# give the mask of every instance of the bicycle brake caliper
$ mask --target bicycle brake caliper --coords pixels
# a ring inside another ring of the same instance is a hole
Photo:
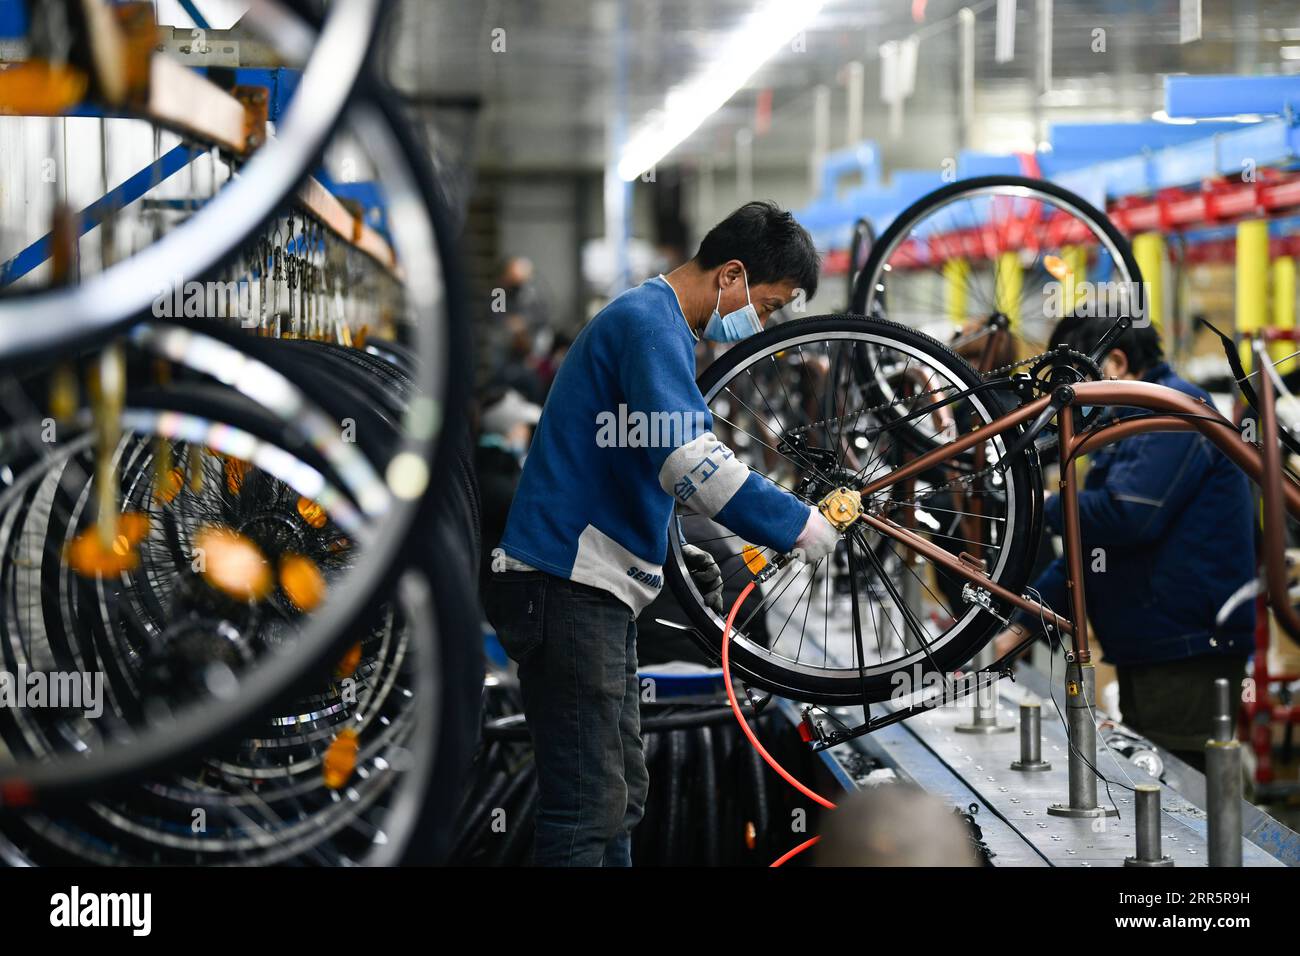
[[[1009,618],[1005,617],[995,608],[990,592],[986,588],[974,586],[969,583],[964,583],[962,590],[962,599],[964,603],[977,605],[986,610],[1005,625],[1009,625]]]

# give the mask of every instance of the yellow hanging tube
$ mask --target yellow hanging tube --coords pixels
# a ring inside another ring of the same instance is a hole
[[[1149,232],[1133,237],[1132,250],[1144,282],[1144,304],[1153,325],[1158,332],[1163,331],[1164,303],[1164,264],[1166,260],[1166,247],[1164,238],[1160,233]]]
[[[1018,334],[1021,322],[1021,303],[1023,288],[1023,270],[1018,252],[1006,251],[998,255],[995,266],[995,300],[998,311],[1007,317],[1011,332]]]
[[[1267,323],[1269,251],[1268,223],[1261,220],[1240,223],[1237,228],[1236,245],[1236,332],[1243,336],[1263,329]],[[1253,370],[1253,362],[1249,342],[1243,341],[1240,346],[1242,360],[1248,372]]]
[[[950,320],[959,328],[964,325],[967,318],[969,279],[971,271],[969,262],[961,258],[953,258],[944,262],[943,267],[945,311]]]
[[[1272,264],[1273,312],[1273,328],[1280,330],[1294,330],[1296,326],[1296,263],[1293,256],[1280,256]],[[1280,340],[1270,344],[1271,357],[1278,363],[1279,374],[1285,375],[1296,368],[1296,357],[1289,357],[1300,348],[1300,343],[1293,340]]]
[[[1070,309],[1074,309],[1078,304],[1085,291],[1085,284],[1087,280],[1087,264],[1088,256],[1086,247],[1078,245],[1067,245],[1062,250],[1061,254],[1068,268],[1067,277],[1064,283],[1064,295],[1063,300]]]

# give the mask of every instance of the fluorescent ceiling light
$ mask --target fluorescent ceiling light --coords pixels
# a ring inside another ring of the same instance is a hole
[[[652,115],[630,138],[621,155],[617,170],[623,180],[630,181],[649,169],[682,142],[747,83],[762,65],[799,33],[824,5],[825,0],[768,0],[760,10],[750,16],[727,39],[704,71],[686,83],[674,88],[667,97],[664,109]]]
[[[1171,117],[1165,110],[1161,109],[1152,113],[1151,118],[1158,122],[1177,125],[1193,125],[1204,122],[1233,122],[1243,124],[1256,124],[1262,122],[1266,117],[1262,114],[1240,114],[1220,116],[1198,116],[1194,118],[1180,117]]]

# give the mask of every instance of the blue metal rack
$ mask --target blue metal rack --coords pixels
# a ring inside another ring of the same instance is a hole
[[[1165,82],[1166,112],[1170,118],[1195,120],[1188,124],[1154,122],[1052,125],[1049,134],[1051,148],[1026,157],[963,151],[957,158],[955,173],[947,178],[932,170],[901,170],[885,181],[880,171],[877,145],[868,141],[828,157],[819,195],[797,215],[823,249],[845,249],[855,220],[866,216],[879,233],[909,204],[948,181],[998,174],[1025,174],[1035,163],[1042,176],[1078,194],[1100,209],[1120,197],[1153,195],[1160,190],[1198,185],[1205,180],[1268,168],[1290,170],[1300,167],[1300,77],[1170,76]],[[836,187],[846,167],[846,156],[873,156],[862,185],[839,195]],[[1239,115],[1270,118],[1244,122],[1221,120]]]
[[[83,236],[100,224],[109,213],[138,201],[157,186],[206,153],[204,148],[180,144],[80,211],[78,215],[78,235]],[[268,120],[277,123],[287,109],[300,82],[301,71],[285,68],[237,68],[234,72],[234,82],[241,86],[259,86],[267,89]],[[369,182],[335,183],[321,169],[314,176],[337,198],[349,200],[360,207],[363,220],[389,242],[386,201],[381,185]],[[0,288],[10,285],[29,273],[50,257],[51,235],[47,233],[0,265]],[[12,28],[25,35],[25,21],[12,16],[22,12],[22,5],[15,0],[0,0],[0,39],[6,36],[5,29]],[[107,110],[95,104],[82,104],[64,112],[67,117],[122,118],[131,115]],[[190,209],[203,200],[176,204]],[[194,72],[207,75],[207,68],[195,67]]]

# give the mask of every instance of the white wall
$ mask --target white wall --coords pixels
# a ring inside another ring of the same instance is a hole
[[[80,118],[53,119],[0,116],[0,262],[8,259],[50,231],[55,204],[62,200],[78,212],[104,195],[105,170],[109,190],[116,187],[176,145],[180,139],[169,133],[159,135],[156,154],[153,129],[148,123],[132,120]],[[227,175],[226,167],[207,154],[158,185],[147,195],[158,198],[188,198],[210,196]],[[115,217],[114,249],[108,254],[116,261],[152,241],[153,220],[142,215],[138,201]],[[79,245],[83,274],[101,269],[102,251],[101,230],[97,227],[82,237]],[[48,281],[48,262],[22,279],[14,287],[43,284]],[[104,128],[108,144],[106,167],[103,146]]]

